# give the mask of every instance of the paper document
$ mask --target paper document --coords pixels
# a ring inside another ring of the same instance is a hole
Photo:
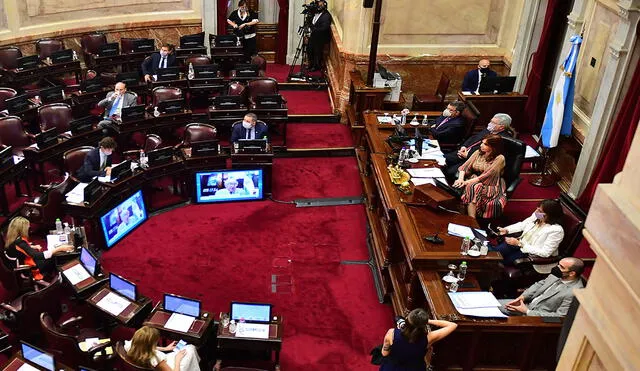
[[[72,285],[74,285],[87,279],[91,276],[87,271],[82,264],[77,264],[72,267],[63,271],[63,273]]]
[[[435,185],[435,180],[434,182],[433,178],[411,178],[411,182],[416,186],[418,186],[426,184],[430,184]]]
[[[67,234],[51,234],[47,235],[47,250],[50,251],[61,245],[67,244],[69,243]]]
[[[97,177],[98,181],[104,183],[112,182],[111,181],[111,179],[109,175],[102,177]]]
[[[84,352],[88,351],[90,349],[95,345],[105,343],[110,341],[110,339],[108,338],[101,339],[97,338],[86,338],[85,341],[78,343],[79,348]],[[112,347],[106,347],[105,350],[106,354],[109,355],[113,354],[113,350]]]
[[[189,316],[183,314],[177,313],[172,313],[172,314],[164,326],[165,328],[177,331],[185,332],[186,333],[189,329],[195,320],[195,317]]]
[[[423,178],[445,178],[445,176],[442,171],[438,168],[422,168],[420,169],[407,169],[407,171],[412,177]]]
[[[25,363],[16,370],[18,371],[39,371],[41,370],[27,363]]]
[[[534,158],[542,156],[533,148],[527,145],[526,148],[525,154],[525,158]]]
[[[474,92],[466,91],[462,91],[462,94],[466,96],[475,95],[475,93]]]
[[[377,116],[378,122],[380,124],[392,124],[393,122],[393,120],[391,116]]]
[[[447,231],[449,235],[451,235],[463,238],[466,237],[473,239],[477,237],[474,233],[471,227],[450,223],[449,222]],[[486,231],[479,229],[473,229],[481,235],[485,237],[487,236]]]
[[[452,292],[448,293],[451,300],[456,308],[468,309],[475,308],[497,307],[501,306],[500,302],[496,299],[492,292],[484,291],[476,291],[474,292]]]
[[[461,309],[455,308],[459,313],[466,316],[482,317],[497,318],[507,318],[508,316],[501,312],[498,307],[492,307],[488,308],[481,308]]]
[[[71,191],[66,194],[66,201],[69,203],[77,203],[75,204],[82,203],[84,200],[84,190],[88,184],[89,183],[80,183],[74,187]]]
[[[130,301],[114,293],[110,292],[96,304],[98,307],[110,313],[115,316],[119,315],[130,305]]]
[[[235,337],[255,338],[268,339],[269,335],[269,324],[262,324],[244,323],[240,322],[239,324],[238,322]]]

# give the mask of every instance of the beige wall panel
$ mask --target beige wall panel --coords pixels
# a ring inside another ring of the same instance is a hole
[[[5,11],[4,1],[0,0],[0,30],[6,29],[8,27],[7,20],[7,15]]]

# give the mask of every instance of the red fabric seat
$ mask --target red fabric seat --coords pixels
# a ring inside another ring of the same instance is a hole
[[[448,89],[450,85],[450,79],[448,75],[442,73],[439,83],[436,90],[434,94],[415,94],[413,98],[413,110],[441,111],[444,107],[444,101],[446,97]]]

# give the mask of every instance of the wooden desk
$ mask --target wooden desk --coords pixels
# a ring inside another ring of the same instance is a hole
[[[283,325],[283,320],[282,316],[276,315],[278,320],[269,324],[269,336],[267,339],[253,338],[247,338],[237,337],[233,334],[230,333],[228,327],[224,327],[219,324],[217,331],[217,348],[220,353],[224,353],[224,350],[230,350],[234,349],[239,350],[263,350],[275,353],[275,360],[276,366],[279,366],[279,355],[282,347]]]
[[[103,72],[120,66],[123,72],[130,71],[134,71],[140,69],[141,64],[147,56],[151,55],[154,52],[135,52],[131,53],[128,53],[111,56],[98,56],[92,55],[90,59],[86,64],[97,72]]]
[[[205,343],[207,339],[211,334],[214,323],[209,312],[202,312],[201,317],[194,320],[188,332],[182,332],[166,328],[165,325],[171,316],[172,312],[165,311],[162,307],[161,303],[158,303],[153,309],[147,320],[142,324],[158,329],[161,333],[169,338],[178,340],[183,339],[189,343],[196,345],[200,345]]]
[[[525,106],[529,97],[516,92],[500,94],[465,95],[459,90],[458,95],[459,100],[466,102],[472,102],[480,113],[477,123],[482,126],[486,126],[496,113],[504,113],[509,114],[512,118],[512,126],[516,131],[526,126]]]
[[[539,317],[529,317],[523,316],[498,319],[475,318],[459,315],[448,296],[440,275],[436,271],[418,271],[417,278],[422,289],[422,296],[415,298],[415,302],[427,310],[432,318],[455,321],[459,327],[448,337],[434,345],[434,355],[431,365],[437,370],[555,370],[555,359],[557,342],[562,324],[556,323],[546,323]]]
[[[7,363],[2,369],[4,371],[16,371],[20,369],[23,365],[28,364],[22,356],[21,352],[18,352],[12,356]],[[74,369],[56,361],[55,366],[56,371],[60,370],[69,371],[73,371]]]
[[[246,169],[246,170],[258,168],[263,169],[264,181],[264,193],[270,195],[272,188],[271,184],[272,182],[272,177],[273,159],[274,155],[272,149],[268,148],[266,153],[244,153],[236,152],[232,149],[231,159],[232,169]]]
[[[75,284],[71,284],[68,280],[66,276],[63,272],[81,263],[78,258],[58,267],[58,271],[62,273],[64,281],[68,283],[74,293],[74,297],[85,298],[93,292],[98,289],[108,281],[108,272],[102,271],[95,276],[91,276],[84,280]]]
[[[91,305],[91,306],[97,309],[108,317],[123,325],[130,327],[134,327],[140,324],[152,307],[152,303],[150,299],[145,297],[141,297],[135,302],[131,302],[125,310],[116,316],[106,311],[96,304],[107,295],[112,292],[108,286],[102,288],[92,295],[85,301]]]
[[[5,191],[5,185],[8,183],[15,182],[15,193],[17,198],[19,196],[20,192],[19,182],[28,169],[28,162],[22,157],[16,164],[14,159],[14,164],[0,169],[0,212],[6,215],[10,213],[7,197]],[[28,188],[28,182],[25,182]]]

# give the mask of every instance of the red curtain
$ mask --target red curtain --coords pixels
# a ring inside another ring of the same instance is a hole
[[[222,35],[226,34],[227,20],[228,15],[229,11],[228,7],[229,7],[230,0],[217,0],[217,34]]]
[[[543,27],[537,50],[533,57],[532,65],[523,94],[529,96],[525,108],[525,115],[527,122],[523,124],[521,131],[529,132],[531,133],[535,131],[536,125],[538,108],[542,83],[542,77],[546,64],[553,62],[548,61],[553,32],[556,24],[556,18],[560,12],[557,5],[560,0],[549,0],[548,3]]]
[[[599,183],[611,183],[615,175],[622,170],[640,119],[640,106],[638,102],[640,98],[640,60],[637,64],[629,89],[623,101],[618,114],[608,135],[603,149],[597,164],[585,189],[581,195],[577,200],[578,204],[586,210],[589,208]]]
[[[279,7],[278,24],[278,43],[276,53],[276,63],[282,64],[286,64],[286,59],[288,39],[288,7],[289,3],[288,0],[278,0]]]

